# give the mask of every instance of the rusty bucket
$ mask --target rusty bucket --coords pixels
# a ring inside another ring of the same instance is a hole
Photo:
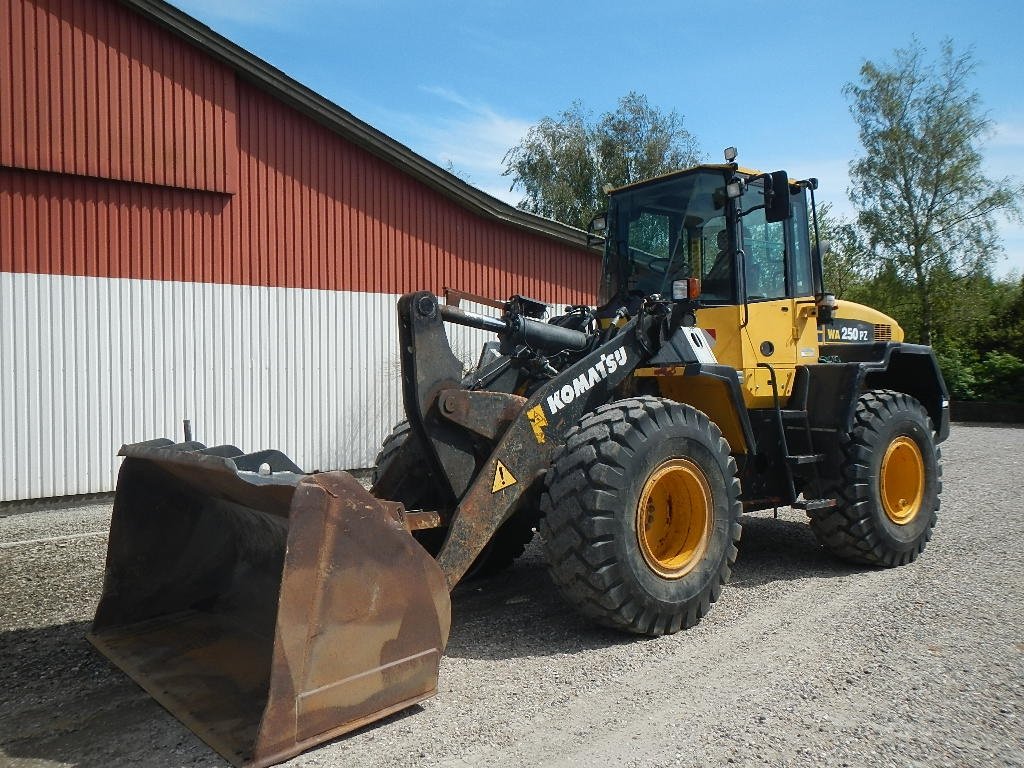
[[[414,541],[405,524],[401,505],[375,499],[347,472],[306,474],[276,450],[244,455],[236,448],[159,440],[124,446],[108,545],[104,588],[88,640],[181,721],[236,766],[268,766],[435,694],[438,668],[450,627],[450,602],[443,574],[432,558]]]

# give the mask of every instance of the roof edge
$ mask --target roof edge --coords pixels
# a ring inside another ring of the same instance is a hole
[[[280,99],[303,114],[408,174],[462,206],[494,220],[588,250],[586,232],[574,227],[520,210],[472,186],[289,76],[282,71],[224,37],[193,17],[161,0],[118,0],[121,4],[143,15],[226,64],[251,83]]]

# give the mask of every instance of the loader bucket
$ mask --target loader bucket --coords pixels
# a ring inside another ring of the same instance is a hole
[[[107,553],[104,588],[88,640],[188,727],[236,766],[268,766],[435,694],[438,666],[450,630],[450,602],[442,570],[406,530],[401,505],[376,499],[345,471],[305,475],[281,453],[272,451],[243,455],[236,448],[157,440],[123,447]]]

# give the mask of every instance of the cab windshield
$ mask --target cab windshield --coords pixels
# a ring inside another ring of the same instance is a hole
[[[726,209],[726,172],[701,169],[615,194],[610,211],[611,236],[606,253],[619,290],[638,291],[644,294],[670,294],[672,281],[687,277],[698,277],[702,284],[702,301],[708,303],[729,302],[734,294],[735,279]]]

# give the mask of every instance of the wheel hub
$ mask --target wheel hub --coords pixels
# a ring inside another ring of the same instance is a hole
[[[917,516],[923,500],[925,485],[924,463],[920,448],[914,440],[907,436],[899,436],[890,443],[882,459],[880,475],[880,492],[883,509],[888,518],[897,525],[907,525]]]
[[[647,480],[641,492],[637,507],[636,529],[641,552],[648,566],[663,578],[676,579],[686,575],[700,562],[706,552],[714,517],[711,491],[706,476],[696,464],[687,459],[671,459],[658,466]]]

